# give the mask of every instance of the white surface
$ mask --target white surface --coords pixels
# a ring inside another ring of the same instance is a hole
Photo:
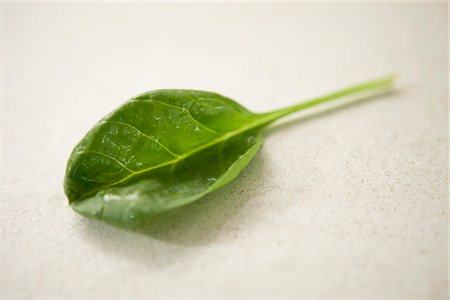
[[[13,298],[83,297],[116,299],[130,297],[263,297],[356,296],[445,298],[447,287],[447,5],[443,3],[425,4],[201,4],[51,4],[9,4],[3,6],[3,184],[1,218],[1,257],[0,297]],[[233,97],[251,110],[261,111],[279,108],[354,83],[391,72],[401,74],[399,92],[370,101],[269,130],[262,151],[237,181],[196,203],[176,211],[159,220],[145,234],[120,230],[79,216],[70,209],[62,189],[65,164],[72,147],[98,119],[130,97],[146,90],[172,87],[211,90]]]

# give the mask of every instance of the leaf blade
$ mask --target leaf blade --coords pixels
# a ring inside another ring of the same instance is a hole
[[[100,219],[118,226],[126,227],[144,220],[153,214],[195,201],[208,193],[221,187],[236,177],[252,159],[262,144],[262,139],[256,128],[261,117],[248,111],[230,99],[205,91],[208,100],[199,99],[200,91],[194,91],[197,98],[193,98],[190,91],[157,91],[159,97],[163,94],[163,101],[143,98],[135,98],[101,120],[85,137],[75,149],[69,160],[65,183],[65,189],[71,205],[74,210],[88,217]],[[158,164],[148,159],[151,163],[146,165],[142,163],[141,168],[136,169],[136,164],[131,165],[138,153],[147,151],[146,156],[158,156]],[[141,150],[139,140],[143,138],[154,146]],[[202,112],[194,105],[207,106]],[[86,162],[89,155],[97,154],[96,160],[91,158]],[[215,115],[218,106],[221,111],[220,118]],[[227,120],[227,128],[220,127]],[[181,100],[183,92],[189,95]],[[118,166],[107,163],[108,159]],[[123,170],[116,170],[119,165]],[[199,116],[203,121],[196,120]],[[82,152],[84,156],[76,155]],[[214,180],[213,184],[207,180]]]

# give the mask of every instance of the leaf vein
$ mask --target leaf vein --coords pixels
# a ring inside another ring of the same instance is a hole
[[[83,151],[78,151],[73,154],[75,154],[90,153],[95,154],[108,158],[121,166],[129,172],[133,174],[137,172],[135,171],[130,169],[116,158],[107,154],[98,151],[86,150],[81,150]]]
[[[200,105],[210,108],[212,108],[214,107],[210,105],[203,102],[202,102],[196,98],[189,94],[186,95],[192,100]]]
[[[129,127],[134,129],[141,135],[157,144],[171,155],[175,157],[179,157],[180,155],[175,153],[168,148],[168,147],[161,143],[157,140],[151,136],[145,133],[138,128],[128,123],[124,122],[114,121],[107,120],[103,120],[100,122],[115,124]]]
[[[205,130],[211,133],[217,135],[221,135],[218,132],[208,127],[196,119],[188,109],[175,105],[164,102],[159,100],[153,99],[137,99],[134,101],[140,101],[138,102],[145,101],[151,101],[159,103],[163,105],[177,109],[183,111],[187,112],[188,116],[199,126],[203,128]]]

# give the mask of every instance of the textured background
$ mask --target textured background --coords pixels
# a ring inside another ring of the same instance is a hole
[[[375,4],[249,4],[179,4],[91,4],[3,4],[3,139],[0,259],[0,296],[5,298],[100,297],[115,299],[130,297],[264,297],[356,296],[445,298],[447,290],[447,113],[447,3]],[[244,173],[232,184],[196,203],[158,218],[144,232],[128,232],[81,217],[70,210],[62,189],[65,164],[72,147],[98,119],[130,97],[146,90],[175,87],[211,90],[228,95],[255,112],[283,107],[343,86],[394,71],[402,75],[397,93],[309,118],[298,116],[267,131],[262,151]]]

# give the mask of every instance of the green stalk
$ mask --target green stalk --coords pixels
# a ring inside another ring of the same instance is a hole
[[[391,75],[369,81],[364,82],[356,85],[345,88],[323,96],[316,98],[285,108],[273,111],[265,114],[267,117],[266,122],[268,123],[276,120],[280,118],[298,111],[308,108],[313,107],[320,104],[330,102],[334,100],[341,99],[350,96],[359,96],[363,99],[369,95],[375,94],[384,93],[392,88],[395,82],[396,76],[392,75]]]

